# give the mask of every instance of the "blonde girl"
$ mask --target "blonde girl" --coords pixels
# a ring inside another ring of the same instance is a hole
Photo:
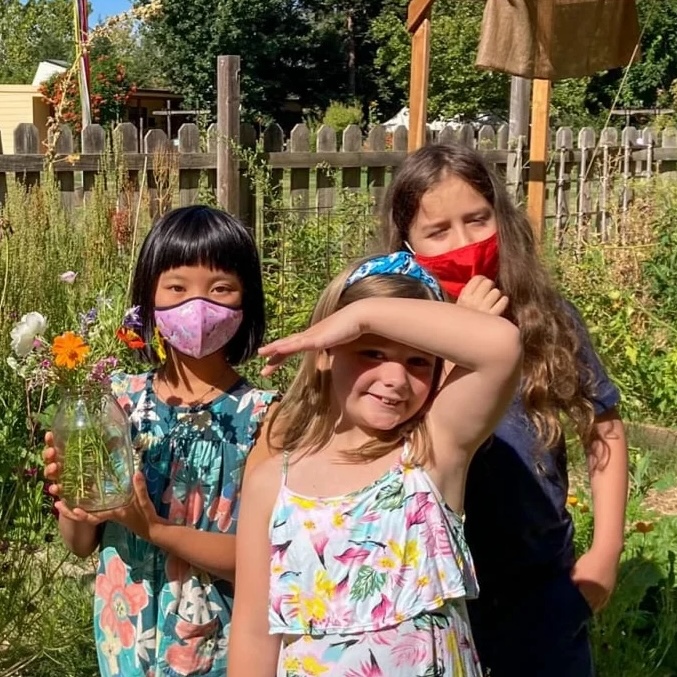
[[[308,330],[270,344],[259,352],[268,357],[267,374],[293,353],[305,353],[299,373],[271,420],[270,444],[281,453],[255,468],[244,487],[237,555],[236,601],[231,636],[230,677],[375,676],[410,677],[414,675],[479,676],[480,672],[466,613],[465,599],[477,594],[473,564],[465,544],[461,515],[466,471],[475,449],[493,428],[511,399],[519,371],[521,345],[517,329],[508,320],[442,302],[441,287],[406,253],[402,252],[354,264],[330,284],[318,301]]]

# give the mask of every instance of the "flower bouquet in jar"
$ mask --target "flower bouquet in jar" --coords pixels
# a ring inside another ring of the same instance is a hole
[[[132,328],[111,321],[116,312],[111,301],[100,296],[95,307],[81,316],[79,327],[49,336],[48,319],[38,312],[26,313],[10,331],[13,355],[7,360],[16,373],[25,380],[28,391],[41,389],[42,396],[51,386],[57,389],[57,406],[51,425],[58,462],[61,466],[61,497],[71,509],[78,507],[89,512],[108,510],[126,505],[133,496],[132,479],[135,467],[129,419],[111,392],[111,378],[118,367],[118,356],[123,342],[129,346],[129,335],[135,335],[138,343],[141,339]],[[127,323],[135,319],[128,312]]]

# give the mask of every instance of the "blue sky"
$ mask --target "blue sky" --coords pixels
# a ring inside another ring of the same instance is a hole
[[[105,18],[111,15],[130,9],[132,4],[132,0],[90,0],[92,8],[92,12],[90,15],[90,25],[95,25],[100,18]]]

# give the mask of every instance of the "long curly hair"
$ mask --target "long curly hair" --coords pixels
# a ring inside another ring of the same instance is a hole
[[[581,356],[581,326],[577,324],[565,301],[558,292],[540,257],[529,221],[523,211],[514,205],[501,181],[478,152],[458,144],[425,146],[406,158],[389,187],[382,215],[382,243],[390,252],[404,249],[423,194],[447,177],[457,177],[471,186],[485,198],[495,211],[499,252],[499,271],[497,285],[509,299],[510,305],[505,315],[520,328],[524,353],[521,396],[525,410],[545,447],[550,448],[556,445],[563,433],[561,414],[569,417],[586,447],[595,439],[592,374]]]

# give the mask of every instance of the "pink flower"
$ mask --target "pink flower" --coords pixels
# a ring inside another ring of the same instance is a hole
[[[101,628],[108,628],[114,636],[119,637],[121,643],[124,648],[131,648],[134,643],[134,625],[131,618],[137,616],[148,604],[148,595],[142,582],[126,584],[126,567],[119,555],[114,555],[109,561],[107,567],[107,573],[97,575],[96,584],[97,595],[102,599],[104,605],[100,617]]]
[[[423,665],[431,661],[429,637],[425,631],[420,630],[415,632],[407,634],[406,639],[394,645],[391,650],[396,667],[409,666],[413,667]]]
[[[232,523],[232,517],[231,506],[232,502],[230,498],[221,495],[212,502],[208,511],[208,517],[210,521],[217,521],[218,530],[223,533],[227,532]]]
[[[369,650],[369,662],[362,662],[357,670],[352,669],[345,673],[345,677],[384,677],[384,673],[380,668],[372,652]]]
[[[405,508],[406,522],[407,528],[417,524],[424,524],[427,520],[428,514],[433,506],[428,493],[422,492],[416,492],[411,499],[407,501]]]
[[[218,626],[217,618],[204,625],[195,625],[182,620],[177,621],[175,629],[177,636],[182,640],[181,644],[174,644],[167,649],[166,658],[168,666],[180,674],[204,674],[210,670],[213,662],[212,649],[216,641],[216,633]]]
[[[393,607],[392,603],[385,595],[381,594],[381,601],[372,609],[371,614],[372,619],[379,627],[384,625],[391,612]]]
[[[163,496],[163,502],[169,503],[169,513],[167,518],[172,524],[189,525],[197,525],[203,513],[204,507],[204,498],[201,485],[199,485],[187,491],[183,502],[176,495],[176,487],[170,484],[165,492]]]

